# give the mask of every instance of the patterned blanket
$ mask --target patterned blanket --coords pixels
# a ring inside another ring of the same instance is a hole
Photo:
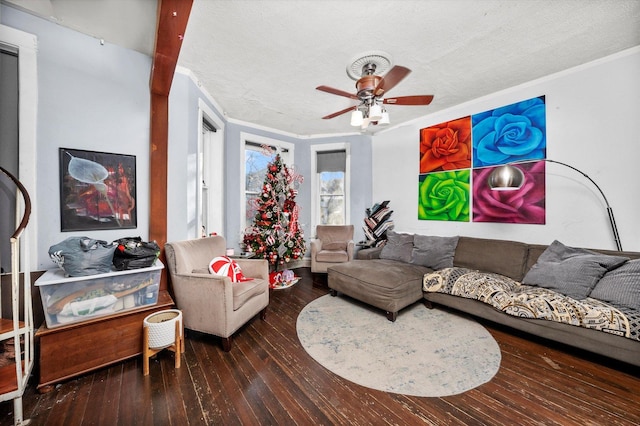
[[[640,312],[627,308],[614,306],[592,298],[577,300],[544,288],[524,285],[505,276],[462,268],[454,267],[440,270],[425,275],[423,281],[423,291],[428,292],[438,292],[477,300],[492,306],[496,309],[510,315],[526,318],[549,320],[602,331],[640,341]]]

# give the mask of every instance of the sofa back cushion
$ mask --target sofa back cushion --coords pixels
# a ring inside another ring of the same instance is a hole
[[[528,251],[528,245],[520,242],[505,240],[486,239],[460,236],[458,241],[454,259],[454,266],[501,274],[513,279],[517,281],[521,281],[524,275]]]
[[[190,274],[195,270],[208,272],[208,267],[210,262],[214,257],[225,255],[226,249],[226,241],[224,237],[220,236],[212,236],[210,237],[165,243],[165,253],[169,270],[171,274]]]
[[[347,250],[348,244],[353,238],[354,232],[354,225],[317,225],[316,230],[317,238],[322,240],[322,250]]]
[[[524,271],[525,275],[537,261],[540,256],[548,247],[547,245],[530,244],[528,250],[528,254]]]
[[[529,252],[525,268],[525,275],[537,261],[540,256],[548,247],[548,245],[529,244]],[[603,254],[614,256],[622,256],[627,257],[631,259],[636,259],[640,258],[640,252],[622,251],[595,249],[589,249],[590,251]]]
[[[387,231],[387,240],[381,251],[380,256],[381,259],[386,259],[399,261],[409,263],[412,257],[413,243],[414,234],[397,233],[392,231]]]
[[[435,270],[453,267],[453,260],[459,236],[447,237],[419,235],[414,235],[411,263],[428,267]]]
[[[617,268],[607,272],[597,284],[591,292],[590,297],[619,306],[631,308],[640,311],[640,259],[635,259],[627,262]]]
[[[616,268],[628,261],[629,257],[606,255],[580,248],[569,247],[556,240],[544,251],[535,264],[527,273],[522,282],[527,285],[532,285],[550,289],[578,300],[585,299],[603,276],[606,272]]]

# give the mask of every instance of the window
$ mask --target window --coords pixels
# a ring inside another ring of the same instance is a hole
[[[243,135],[244,147],[244,171],[243,175],[245,192],[244,202],[241,209],[243,229],[251,225],[257,209],[256,199],[262,190],[268,164],[272,161],[276,153],[280,153],[283,162],[288,166],[292,166],[293,154],[293,145],[291,144],[276,140],[252,135]]]
[[[197,222],[196,237],[207,235],[213,232],[220,234],[225,233],[224,208],[224,188],[224,135],[225,129],[223,123],[203,100],[199,98],[199,126],[197,179],[198,189],[196,195]]]
[[[199,154],[200,162],[199,166],[202,171],[201,188],[201,195],[199,208],[200,212],[199,218],[203,236],[205,236],[212,232],[223,233],[223,228],[220,211],[210,211],[211,206],[222,206],[223,201],[222,192],[223,185],[222,166],[222,154],[212,155],[211,151],[214,150],[222,151],[222,142],[216,136],[217,129],[205,119],[203,118],[201,128],[202,143]]]
[[[260,194],[266,173],[266,168],[272,157],[272,155],[265,152],[261,147],[248,142],[245,151],[245,219],[245,223],[249,225],[256,213],[257,207],[255,201]]]
[[[319,224],[328,225],[344,225],[346,222],[345,172],[346,160],[346,151],[342,150],[338,151],[326,151],[317,153],[317,171],[319,179],[319,198],[320,216]]]
[[[347,144],[330,144],[326,145],[311,146],[312,158],[312,186],[313,190],[312,201],[312,219],[314,227],[319,224],[325,225],[343,225],[349,223],[349,181],[349,153]]]

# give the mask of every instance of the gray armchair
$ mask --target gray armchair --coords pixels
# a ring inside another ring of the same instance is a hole
[[[311,273],[326,273],[329,266],[353,260],[354,244],[353,238],[354,234],[354,225],[318,225],[316,228],[316,238],[311,240]]]
[[[184,328],[222,337],[223,351],[230,351],[232,343],[232,334],[259,313],[264,321],[269,301],[269,272],[267,259],[236,259],[244,275],[255,279],[249,281],[233,283],[230,278],[208,273],[209,262],[215,257],[225,255],[226,243],[224,237],[214,236],[205,238],[175,242],[165,243],[165,253],[177,306],[182,311]]]

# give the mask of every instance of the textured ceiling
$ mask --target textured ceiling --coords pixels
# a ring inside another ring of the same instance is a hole
[[[230,1],[194,0],[178,64],[191,70],[229,118],[301,135],[347,133],[355,131],[349,124],[349,113],[326,121],[320,117],[357,104],[353,100],[314,90],[319,84],[355,93],[354,81],[347,76],[346,67],[355,56],[371,51],[384,51],[391,55],[394,64],[410,68],[414,72],[389,92],[392,97],[431,93],[436,97],[430,106],[388,106],[393,126],[476,98],[609,55],[640,44],[640,0],[391,0],[309,1],[242,0]],[[151,54],[155,29],[157,2],[153,0],[5,0],[69,27],[113,43]]]

